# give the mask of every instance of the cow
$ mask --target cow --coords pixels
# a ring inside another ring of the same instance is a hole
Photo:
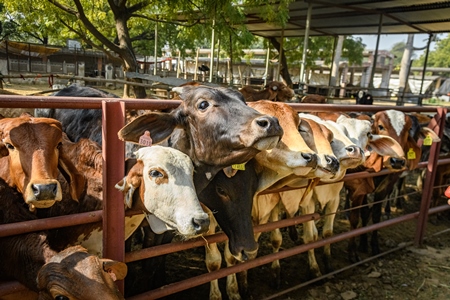
[[[169,113],[151,112],[138,117],[122,128],[117,134],[121,140],[137,143],[145,131],[149,131],[154,144],[158,144],[169,138],[169,145],[187,154],[193,160],[196,171],[194,175],[194,180],[197,191],[201,192],[219,171],[234,164],[244,163],[262,151],[274,148],[284,133],[277,119],[271,116],[265,115],[248,106],[239,92],[226,88],[213,88],[202,86],[185,86],[180,88],[173,88],[183,100],[178,108]]]
[[[56,119],[61,123],[62,129],[71,141],[76,142],[82,138],[86,138],[94,141],[101,146],[102,144],[102,109],[66,109],[54,108],[50,109],[46,108],[39,108],[34,110],[34,115],[37,117],[44,117]],[[87,86],[81,86],[76,84],[72,84],[51,95],[51,96],[70,97],[110,98],[119,98],[118,96],[96,88]],[[127,110],[127,120],[129,121],[138,116],[146,112],[145,110]],[[126,143],[126,153],[127,157],[132,157],[134,152],[140,147],[131,143]]]
[[[269,100],[282,102],[286,102],[292,99],[295,95],[294,91],[283,83],[278,81],[273,81],[266,84],[263,90],[259,91],[255,90],[250,86],[244,86],[238,91],[243,94],[246,102],[252,102],[260,100]]]
[[[34,116],[41,117],[53,118],[61,122],[63,131],[66,133],[71,141],[76,142],[82,138],[88,138],[102,145],[102,111],[99,109],[63,109],[55,108],[51,109],[39,108],[35,110]],[[72,84],[51,95],[51,96],[72,97],[83,97],[106,98],[118,98],[118,96],[93,87],[83,86]]]
[[[85,180],[82,175],[78,173],[71,161],[65,155],[61,148],[63,136],[61,124],[56,120],[48,118],[36,118],[26,114],[16,118],[6,118],[0,119],[0,175],[10,186],[18,189],[23,195],[24,200],[29,206],[31,211],[37,208],[44,208],[52,206],[57,201],[62,201],[62,189],[58,179],[58,169],[62,173],[69,184],[70,190],[69,197],[76,201],[80,198],[85,184]]]
[[[94,255],[87,253],[86,249],[80,246],[69,247],[59,252],[53,249],[49,243],[47,230],[0,238],[0,280],[17,280],[28,288],[36,293],[39,299],[124,299],[122,294],[118,290],[114,283],[115,280],[123,280],[127,273],[127,267],[124,263],[106,259],[101,259]],[[24,200],[19,192],[11,187],[0,178],[0,224],[6,224],[24,221],[34,220],[38,218],[23,205]]]
[[[258,178],[256,164],[256,160],[252,159],[237,170],[224,170],[218,173],[212,181],[199,195],[199,199],[210,213],[211,224],[207,235],[215,233],[216,226],[219,225],[228,238],[224,248],[224,257],[228,266],[251,259],[255,257],[258,246],[254,238],[251,214],[253,197],[258,185]],[[220,269],[222,262],[222,257],[216,243],[205,245],[205,250],[206,258],[205,262],[209,272]],[[238,299],[240,298],[236,275],[232,274],[227,277],[226,290],[229,299]],[[210,299],[222,299],[217,279],[210,282]]]
[[[411,135],[410,130],[412,126],[412,121],[410,117],[404,113],[396,110],[384,110],[373,115],[372,134],[383,135],[389,136],[396,140],[404,150],[405,156],[400,158],[389,156],[381,156],[376,153],[372,152],[366,160],[363,168],[355,169],[355,171],[366,170],[380,171],[384,167],[397,172],[370,178],[362,178],[346,181],[345,184],[352,208],[357,207],[368,202],[366,196],[370,193],[374,193],[374,202],[372,208],[372,223],[379,223],[381,218],[382,201],[391,193],[395,184],[404,170],[412,170],[416,168],[421,156],[421,150],[416,141]],[[366,226],[369,218],[369,210],[366,206],[361,209],[352,209],[350,215],[350,223],[352,229],[356,228],[359,222],[360,214],[362,226]],[[359,257],[356,250],[356,243],[354,237],[349,241],[348,252],[350,261],[358,261]],[[373,255],[380,253],[378,241],[378,233],[375,229],[372,233],[371,246]],[[432,142],[436,142],[440,140],[432,131],[423,128],[420,128],[417,134],[418,138],[423,138],[427,135],[431,135]],[[360,250],[365,252],[368,250],[367,239],[367,235],[363,234],[360,238]]]

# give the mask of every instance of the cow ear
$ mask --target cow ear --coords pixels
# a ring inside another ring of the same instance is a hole
[[[124,195],[124,202],[127,208],[132,208],[133,204],[133,197],[134,193],[139,187],[141,183],[142,177],[143,163],[139,159],[136,164],[133,166],[125,177],[115,185],[115,189],[116,188],[121,191]]]
[[[119,130],[118,135],[119,139],[123,141],[133,142],[139,144],[139,138],[143,135],[145,131],[149,131],[154,144],[160,143],[166,139],[170,136],[177,125],[177,120],[176,116],[168,113],[154,112],[142,115],[132,121]]]
[[[238,171],[237,169],[234,169],[230,166],[223,168],[224,175],[225,174],[228,178],[232,178]]]
[[[127,266],[125,263],[109,259],[101,259],[101,260],[103,264],[103,270],[111,275],[111,276],[114,281],[118,280],[122,280],[126,277],[127,273]]]
[[[437,134],[431,129],[427,127],[422,127],[419,133],[419,138],[426,139],[424,138],[430,137],[434,143],[438,142],[442,141],[441,140]]]
[[[371,135],[369,139],[369,146],[371,147],[373,151],[382,156],[389,156],[393,157],[400,158],[405,156],[403,149],[399,143],[392,138],[388,136],[380,135]]]
[[[81,196],[85,189],[85,184],[86,182],[84,176],[80,173],[78,171],[71,161],[71,160],[66,157],[62,150],[60,150],[58,164],[58,168],[66,180],[69,184],[70,190],[70,194],[72,199],[78,202]]]

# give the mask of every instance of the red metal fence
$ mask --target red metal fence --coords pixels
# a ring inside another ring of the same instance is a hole
[[[103,210],[73,215],[10,224],[0,225],[0,237],[41,230],[93,222],[103,219],[103,256],[120,261],[129,262],[166,254],[225,240],[226,236],[222,233],[189,241],[177,242],[126,253],[124,249],[124,207],[122,194],[113,187],[124,176],[124,143],[118,140],[117,132],[125,123],[126,109],[147,109],[158,110],[177,107],[180,102],[171,100],[141,100],[64,97],[48,97],[4,96],[0,95],[0,107],[17,108],[79,108],[102,109],[103,115]],[[420,212],[405,215],[376,224],[339,234],[311,243],[298,246],[276,253],[259,257],[250,261],[171,284],[169,288],[165,286],[127,299],[155,299],[179,292],[231,274],[266,264],[275,260],[284,258],[304,252],[310,249],[320,247],[368,232],[413,219],[418,219],[414,242],[416,246],[422,244],[425,235],[428,215],[449,209],[448,205],[430,209],[430,204],[437,164],[450,164],[450,159],[438,161],[440,143],[433,143],[428,162],[422,162],[419,167],[425,167],[427,172],[422,197]],[[291,104],[294,109],[304,112],[313,111],[366,111],[375,112],[388,109],[394,109],[406,112],[425,112],[435,114],[435,130],[441,137],[445,125],[446,107],[404,107],[380,106]],[[274,229],[299,224],[307,221],[320,219],[320,215],[316,213],[254,227],[255,232],[270,231]],[[0,297],[25,288],[20,284],[15,282],[2,282],[0,286]],[[387,170],[377,173],[363,172],[345,176],[344,180],[387,174]],[[123,292],[123,282],[118,282],[119,289]],[[343,270],[339,270],[322,277],[330,276]],[[315,283],[321,277],[310,281]],[[288,290],[299,288],[299,285]]]

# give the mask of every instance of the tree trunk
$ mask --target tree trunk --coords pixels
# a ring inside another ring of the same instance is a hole
[[[293,85],[292,80],[290,76],[287,64],[286,56],[284,51],[282,51],[282,54],[280,58],[281,67],[281,71],[280,74],[285,82],[285,84],[292,88]],[[278,52],[280,48],[280,44],[276,39],[276,38],[271,37],[269,39],[274,48],[277,49]]]
[[[406,46],[402,57],[401,66],[399,74],[399,92],[403,92],[407,87],[408,77],[409,76],[408,71],[410,70],[409,66],[411,62],[411,58],[413,53],[413,49],[414,35],[412,34],[408,34],[408,36]]]
[[[126,20],[123,16],[127,14],[115,13],[116,28],[119,45],[121,51],[118,53],[123,62],[124,71],[129,72],[137,72],[139,67],[136,58],[130,38]],[[144,87],[140,86],[132,86],[135,97],[139,99],[146,98],[146,92]],[[142,79],[132,79],[133,82],[142,83]],[[126,95],[127,89],[128,88],[124,87],[124,95]]]

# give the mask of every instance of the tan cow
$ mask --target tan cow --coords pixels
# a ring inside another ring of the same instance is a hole
[[[36,118],[26,114],[16,118],[6,118],[0,119],[0,175],[10,186],[18,189],[23,195],[25,202],[29,205],[30,209],[51,207],[57,201],[62,201],[62,190],[58,178],[58,169],[62,171],[70,185],[70,197],[77,201],[80,197],[85,185],[85,180],[76,170],[74,166],[61,149],[63,134],[60,122],[49,118]]]

